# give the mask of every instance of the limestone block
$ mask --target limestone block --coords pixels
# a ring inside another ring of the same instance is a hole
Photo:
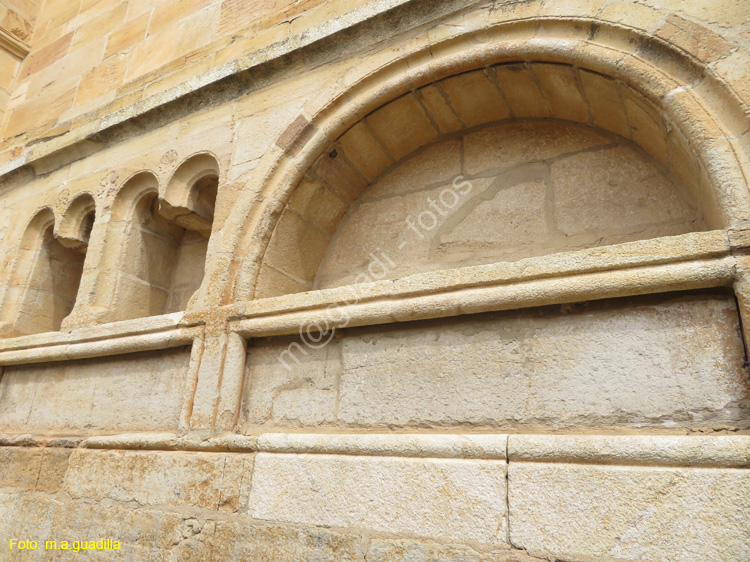
[[[677,129],[671,129],[667,135],[667,156],[670,170],[682,183],[695,199],[699,200],[702,190],[700,187],[702,177],[701,172],[702,164],[699,157],[694,152],[685,136]],[[713,194],[705,194],[702,196],[707,198],[713,196]]]
[[[547,5],[541,10],[540,15],[565,16],[584,14],[596,14],[606,2],[603,0],[558,0]]]
[[[289,203],[289,208],[299,215],[304,217],[332,237],[335,232],[340,220],[347,208],[344,202],[321,183],[305,177],[296,189]]]
[[[183,539],[181,524],[182,516],[176,513],[167,513],[145,508],[133,509],[107,503],[65,502],[37,495],[26,494],[9,497],[0,495],[0,538],[6,550],[10,539],[22,537],[37,541],[41,545],[37,550],[15,551],[12,560],[56,562],[60,560],[74,560],[85,555],[87,560],[98,562],[123,561],[140,561],[171,562],[170,550]],[[82,551],[45,549],[45,540],[59,541],[68,540],[72,548],[72,541],[105,539],[120,540],[121,550]]]
[[[125,76],[125,81],[129,82],[134,80],[145,74],[165,65],[171,61],[176,45],[178,34],[178,27],[174,26],[157,33],[150,35],[145,39],[138,43],[131,49],[128,59],[128,69]]]
[[[737,46],[702,25],[684,18],[676,14],[669,14],[663,26],[657,31],[656,35],[688,52],[693,56],[704,62],[709,63],[722,58],[731,52]]]
[[[529,162],[551,159],[564,154],[576,152],[602,144],[608,144],[608,139],[590,128],[575,129],[558,123],[546,123],[518,122],[487,127],[465,136],[465,173],[475,174],[489,170],[507,168]]]
[[[491,69],[502,91],[515,118],[542,118],[549,117],[550,113],[548,108],[533,75],[523,63],[499,65]]]
[[[554,162],[551,166],[552,181],[555,185],[555,218],[558,226],[566,236],[592,230],[606,229],[615,232],[620,229],[633,229],[640,225],[671,221],[698,221],[697,212],[681,197],[670,180],[659,173],[658,168],[625,147],[620,146],[588,153],[574,155]],[[618,163],[618,167],[612,167],[614,162]]]
[[[614,301],[594,304],[580,309],[515,313],[416,324],[412,327],[356,330],[341,340],[343,369],[338,412],[339,423],[354,426],[404,427],[409,426],[451,427],[462,424],[497,427],[528,425],[552,427],[660,426],[664,427],[749,426],[744,409],[750,396],[735,304],[732,297],[717,295],[660,301]]]
[[[432,209],[429,202],[436,204],[443,189],[455,194],[450,184],[382,200],[363,201],[357,208],[356,212],[345,216],[339,229],[338,239],[348,240],[346,244],[332,244],[317,272],[316,281],[320,287],[334,286],[352,282],[360,274],[371,281],[396,277],[413,272],[416,266],[422,270],[440,268],[440,263],[430,259],[430,240],[446,219]],[[424,230],[417,226],[412,229],[407,225],[406,220],[418,225],[419,216],[431,231]]]
[[[616,82],[612,79],[590,71],[579,70],[581,80],[593,119],[593,124],[616,133],[627,138],[630,138],[630,130],[620,98]]]
[[[169,505],[186,505],[220,511],[238,511],[249,488],[253,462],[253,455],[237,454],[180,452],[86,450],[81,448],[72,454],[64,485],[66,491],[72,498],[102,500],[106,498],[121,502],[135,502],[146,506]]]
[[[146,13],[129,20],[126,24],[121,26],[115,30],[109,35],[105,54],[105,58],[123,51],[133,46],[144,38],[150,17],[150,13]]]
[[[633,140],[641,146],[648,152],[663,163],[667,163],[666,146],[666,129],[661,112],[648,100],[631,88],[620,86],[620,91],[623,97],[623,101],[627,116],[631,127]]]
[[[687,467],[750,468],[750,435],[661,435],[657,434],[627,435],[574,435],[518,434],[509,438],[507,449],[509,462],[521,461],[571,463],[588,463]]]
[[[507,185],[503,181],[514,174],[508,174],[500,178],[481,192],[474,207],[467,205],[467,211],[451,230],[446,229],[439,237],[438,255],[445,254],[451,255],[471,252],[475,256],[486,254],[506,259],[531,256],[535,251],[535,246],[541,253],[545,251],[544,239],[548,237],[550,230],[545,210],[548,189],[544,176],[546,170],[536,174],[533,167],[529,167],[529,180]],[[479,188],[482,182],[476,181],[472,182]],[[528,246],[518,252],[518,246]]]
[[[200,523],[193,519],[192,532],[188,533],[188,540],[184,540],[174,548],[174,559],[184,562],[204,562],[208,560],[224,561],[237,560],[272,562],[320,562],[324,561],[349,562],[364,562],[364,554],[362,548],[362,537],[357,534],[342,533],[319,528],[305,528],[244,521],[240,522],[222,521]]]
[[[0,477],[0,489],[17,489],[23,491],[40,491],[54,493],[59,489],[68,466],[69,450],[52,448],[47,449],[16,447],[5,447],[0,450],[0,463],[3,467]]]
[[[260,269],[257,285],[255,291],[255,298],[265,298],[301,292],[309,289],[309,283],[303,283],[278,270],[263,264]]]
[[[625,0],[627,1],[618,1],[607,6],[603,9],[599,15],[600,18],[606,21],[627,25],[650,31],[652,31],[665,20],[665,12],[644,5],[638,4]]]
[[[750,104],[750,54],[746,48],[744,49],[738,49],[730,55],[719,61],[715,65],[715,71],[723,78],[727,81],[738,95],[746,104]]]
[[[392,163],[391,159],[383,150],[362,122],[358,122],[338,140],[346,157],[362,175],[371,182]]]
[[[270,453],[321,454],[331,454],[358,456],[438,458],[497,460],[505,460],[508,454],[508,435],[494,433],[488,434],[384,433],[263,433],[258,436],[255,445],[258,451]],[[736,452],[737,446],[750,440],[738,438],[727,445],[715,447],[720,451],[711,458],[737,459],[742,467],[750,464]],[[236,439],[251,440],[254,438],[237,436]],[[526,441],[521,445],[530,445]]]
[[[337,399],[339,370],[335,360],[339,352],[338,345],[334,342],[316,349],[310,347],[297,337],[283,339],[282,348],[273,340],[255,340],[248,348],[246,398],[243,402],[243,418],[248,425],[259,425],[269,422],[285,425],[315,426],[321,424],[332,424],[335,420],[335,410]],[[319,342],[325,343],[328,337]]]
[[[530,66],[539,83],[542,92],[551,109],[552,117],[584,123],[588,122],[588,113],[586,104],[581,93],[574,68],[569,65],[537,63]]]
[[[304,103],[304,99],[295,98],[290,100],[281,99],[277,105],[263,110],[257,110],[246,116],[237,115],[237,126],[235,130],[233,165],[250,161],[262,157],[272,144],[293,120],[294,116],[298,115]]]
[[[440,82],[441,86],[447,94],[452,106],[465,125],[469,127],[490,122],[509,118],[511,115],[507,104],[483,70],[479,70],[451,77]]]
[[[38,448],[4,447],[0,449],[0,465],[4,466],[0,475],[0,488],[4,489],[8,488],[33,489],[39,474],[42,454],[42,450]]]
[[[164,314],[169,294],[167,288],[153,285],[147,281],[121,272],[116,278],[116,294],[114,299],[112,316],[109,320],[123,320]],[[107,292],[106,279],[102,279],[101,285],[96,287],[95,291],[102,289]]]
[[[619,466],[530,463],[510,463],[509,474],[510,537],[513,544],[539,556],[576,560],[623,560],[663,562],[739,562],[750,558],[750,471],[733,469],[689,469]]]
[[[3,431],[44,432],[48,431],[81,433],[96,431],[162,430],[176,427],[182,400],[183,380],[187,371],[190,353],[188,347],[176,349],[137,353],[131,355],[12,367],[6,367],[0,386],[0,425]]]
[[[252,489],[249,501],[249,513],[252,518],[322,526],[359,527],[379,532],[406,533],[452,541],[473,541],[492,544],[504,543],[506,530],[505,479],[505,462],[444,459],[420,459],[377,457],[352,457],[340,455],[295,455],[259,453],[256,458]]]
[[[329,154],[323,154],[313,168],[315,176],[323,182],[344,201],[348,203],[355,200],[361,193],[367,185],[367,181],[344,157],[339,157],[336,151],[332,150]]]
[[[460,130],[463,126],[453,109],[449,106],[443,93],[439,86],[432,84],[417,91],[418,98],[426,109],[428,114],[437,125],[442,133],[446,134]]]
[[[88,71],[82,76],[80,85],[75,100],[75,105],[81,105],[100,97],[107,93],[112,87],[113,84],[119,83],[125,72],[127,59],[114,55],[106,59],[99,65]]]
[[[279,220],[268,247],[264,260],[268,265],[302,280],[312,280],[329,243],[329,236],[295,213],[287,210]]]
[[[393,159],[398,160],[418,148],[437,138],[438,134],[429,120],[423,108],[412,94],[407,94],[380,108],[367,117],[366,121],[375,136],[385,147]]]
[[[401,162],[391,171],[387,173],[363,193],[362,201],[423,190],[436,184],[443,185],[448,184],[461,174],[461,141],[453,139],[441,142],[430,146],[411,157]]]

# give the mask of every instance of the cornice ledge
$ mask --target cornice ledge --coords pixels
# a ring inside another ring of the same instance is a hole
[[[29,54],[31,47],[29,44],[20,39],[11,32],[1,27],[0,28],[0,47],[20,59],[24,58]]]

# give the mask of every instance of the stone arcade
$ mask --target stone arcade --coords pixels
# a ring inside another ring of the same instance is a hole
[[[750,381],[746,352],[750,338],[750,5],[741,0],[288,0],[1,0],[0,5],[0,499],[0,560],[479,562],[747,562],[750,558]],[[63,541],[115,545],[120,548],[71,551],[43,548]]]

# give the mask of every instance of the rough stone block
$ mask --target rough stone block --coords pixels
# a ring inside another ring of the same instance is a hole
[[[384,145],[393,159],[398,160],[420,147],[437,138],[438,134],[429,120],[423,108],[412,94],[408,94],[391,102],[374,112],[365,119],[367,123],[380,142]]]
[[[311,348],[297,336],[283,339],[280,347],[276,340],[256,340],[248,348],[246,397],[243,401],[243,418],[248,425],[261,425],[268,422],[285,425],[311,426],[334,423],[338,391],[338,371],[334,359],[339,352],[337,344],[332,343],[319,349]]]
[[[249,512],[252,518],[320,526],[359,527],[379,532],[400,533],[459,541],[472,541],[491,544],[504,543],[506,530],[505,479],[505,462],[440,459],[418,459],[375,457],[351,457],[340,455],[295,455],[258,453],[249,503]]]
[[[337,420],[344,425],[391,427],[419,426],[448,427],[459,425],[506,427],[525,425],[552,427],[660,426],[665,427],[747,427],[750,421],[744,412],[750,396],[735,304],[732,297],[717,295],[698,296],[679,299],[611,301],[569,311],[539,310],[535,313],[512,313],[475,319],[433,322],[395,329],[368,329],[352,332],[341,340],[343,369]]]
[[[266,562],[321,562],[325,561],[348,562],[364,562],[364,553],[362,547],[362,535],[351,533],[344,533],[318,528],[304,528],[244,521],[240,522],[222,521],[200,522],[193,520],[192,525],[188,530],[189,539],[183,541],[173,549],[174,558],[183,562],[204,562],[208,560],[224,561],[235,560],[256,560]]]
[[[618,229],[633,230],[636,226],[673,221],[692,222],[700,228],[699,214],[679,194],[670,180],[660,174],[656,166],[638,157],[636,153],[620,146],[589,153],[583,153],[559,160],[551,165],[551,172],[555,186],[555,220],[560,229],[566,236],[594,230],[606,230],[616,233]],[[612,165],[613,161],[619,163],[615,169]]]
[[[623,96],[624,105],[632,133],[632,139],[662,163],[667,163],[666,136],[666,129],[662,113],[648,100],[630,88],[621,86],[620,90]]]
[[[545,100],[542,95],[534,77],[525,65],[520,64],[508,64],[496,66],[491,69],[495,76],[513,114],[517,118],[544,118],[549,117],[550,113]]]
[[[362,122],[359,122],[340,138],[339,142],[347,159],[351,162],[358,171],[370,181],[374,180],[378,176],[394,161],[386,154]]]
[[[500,124],[482,129],[465,137],[465,173],[474,174],[511,167],[530,162],[546,160],[568,153],[572,153],[599,145],[608,144],[608,139],[594,130],[581,128],[577,130],[558,123],[541,123],[518,123]]]
[[[747,517],[750,507],[750,471],[730,469],[684,469],[647,467],[528,463],[510,463],[509,482],[510,536],[513,544],[538,556],[577,560],[622,560],[664,562],[739,562],[750,557],[750,521]]]
[[[454,111],[448,104],[444,93],[437,85],[433,84],[420,89],[417,93],[418,98],[426,109],[429,115],[439,128],[442,133],[446,134],[460,130],[463,126]]]
[[[280,219],[272,237],[264,260],[269,266],[289,274],[293,277],[300,280],[312,280],[329,243],[329,236],[293,212],[286,210]]]
[[[289,208],[301,216],[303,216],[332,237],[335,232],[339,223],[347,208],[344,202],[321,183],[304,177],[289,201]]]
[[[0,386],[0,426],[5,432],[65,432],[86,433],[93,431],[163,430],[176,427],[182,400],[182,391],[190,354],[187,348],[138,353],[130,355],[13,367],[6,367]]]
[[[507,104],[498,91],[496,87],[489,79],[485,71],[479,70],[448,78],[441,82],[441,86],[447,94],[452,106],[465,125],[469,127],[490,122],[509,118],[511,115]]]
[[[530,66],[540,85],[541,90],[551,109],[552,115],[556,118],[586,123],[589,119],[587,108],[579,87],[575,69],[567,65],[538,63]]]
[[[362,196],[363,201],[419,191],[437,184],[442,185],[448,184],[461,174],[461,142],[455,139],[441,142],[430,146],[402,162],[391,171],[387,173],[369,188]]]
[[[593,124],[628,138],[630,137],[630,130],[620,98],[616,82],[612,79],[590,71],[579,70],[581,80],[593,119]]]
[[[166,505],[185,505],[219,511],[239,511],[250,486],[253,461],[253,455],[213,453],[135,451],[78,450],[71,455],[69,469],[65,478],[64,489],[73,498],[100,501],[107,499],[123,502],[136,502],[141,505],[151,506]]]

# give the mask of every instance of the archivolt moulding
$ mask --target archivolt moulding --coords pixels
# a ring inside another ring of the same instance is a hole
[[[252,298],[261,263],[280,215],[306,172],[327,149],[355,124],[391,100],[444,78],[502,63],[531,62],[566,64],[610,78],[637,91],[662,111],[665,122],[685,138],[705,177],[703,183],[707,196],[715,205],[715,221],[726,227],[742,224],[750,218],[750,205],[746,176],[746,157],[737,149],[735,141],[748,127],[745,108],[729,88],[705,66],[685,52],[658,39],[621,26],[601,21],[554,18],[513,22],[474,32],[411,52],[360,80],[334,100],[299,116],[262,159],[259,169],[262,185],[260,190],[246,190],[237,202],[225,226],[222,246],[209,253],[213,260],[208,266],[211,271],[229,271],[225,289],[211,299],[219,299],[224,303]]]

